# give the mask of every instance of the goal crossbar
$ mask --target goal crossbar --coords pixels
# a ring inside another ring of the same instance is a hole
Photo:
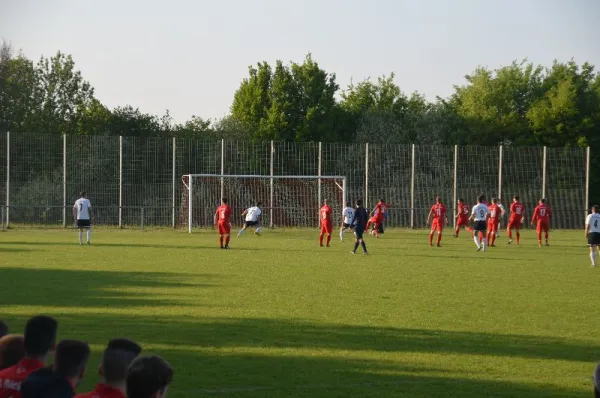
[[[271,204],[273,201],[273,180],[292,179],[301,180],[299,179],[312,180],[317,180],[319,184],[318,187],[318,201],[321,202],[321,180],[334,180],[335,185],[342,191],[342,203],[346,204],[346,177],[338,175],[267,175],[256,175],[242,174],[238,175],[232,174],[188,174],[182,176],[187,178],[187,184],[183,183],[188,192],[188,210],[188,232],[192,233],[193,205],[193,191],[194,187],[193,178],[214,178],[221,179],[221,194],[223,191],[223,182],[225,178],[258,179],[271,180]],[[336,180],[341,180],[342,184],[341,186]]]

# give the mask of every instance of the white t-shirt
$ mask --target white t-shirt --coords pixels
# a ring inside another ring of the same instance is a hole
[[[250,207],[246,212],[246,216],[245,221],[249,221],[253,222],[258,221],[258,218],[261,214],[261,209],[255,206],[254,207]]]
[[[489,214],[489,210],[487,205],[481,203],[476,205],[472,208],[472,215],[474,215],[474,221],[486,221],[487,217],[485,217]]]
[[[76,210],[77,218],[79,220],[89,220],[90,218],[90,214],[89,209],[91,208],[91,204],[89,200],[86,198],[81,198],[76,201],[74,205],[74,209]]]
[[[600,233],[600,213],[590,213],[586,218],[585,224],[589,226],[588,229],[588,233]]]
[[[345,207],[343,210],[343,215],[344,223],[347,224],[351,224],[354,214],[354,208],[350,207]]]

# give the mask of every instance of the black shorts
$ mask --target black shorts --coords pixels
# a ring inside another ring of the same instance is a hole
[[[589,246],[593,246],[600,245],[600,233],[594,232],[590,233],[588,233],[587,237]]]
[[[357,239],[361,239],[363,238],[363,234],[365,229],[365,226],[363,225],[357,225],[355,228],[355,235]]]
[[[79,228],[90,228],[91,226],[91,221],[88,219],[80,219],[76,220],[76,227]]]
[[[347,229],[348,228],[352,228],[351,224],[345,223],[343,223],[343,228]]]
[[[475,221],[474,224],[473,230],[479,232],[486,231],[487,229],[487,221]]]
[[[254,227],[259,225],[259,222],[257,221],[245,221],[245,226],[248,227]]]

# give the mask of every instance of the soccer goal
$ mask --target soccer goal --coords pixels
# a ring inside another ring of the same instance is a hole
[[[341,221],[341,214],[346,201],[346,176],[277,176],[243,175],[190,174],[182,176],[182,199],[179,214],[179,227],[187,227],[191,234],[193,227],[212,227],[215,212],[223,197],[227,198],[234,214],[231,220],[232,225],[242,225],[243,219],[240,215],[244,209],[252,206],[257,202],[262,202],[262,222],[265,227],[316,227],[319,222],[319,211],[323,200],[327,199],[333,211],[334,223]]]

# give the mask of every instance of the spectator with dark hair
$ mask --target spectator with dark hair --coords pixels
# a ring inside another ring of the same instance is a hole
[[[25,328],[24,339],[25,357],[15,365],[6,369],[0,371],[0,398],[21,398],[21,384],[29,375],[39,369],[44,367],[49,353],[54,348],[55,344],[56,334],[58,325],[56,319],[46,316],[36,316],[28,320]]]
[[[129,368],[127,378],[127,398],[162,398],[166,397],[168,387],[172,380],[173,376],[173,370],[169,364],[163,358],[156,356],[143,356],[135,359]]]
[[[24,358],[25,352],[24,339],[22,335],[6,335],[0,338],[0,370],[5,369],[11,367],[15,365]]]
[[[118,338],[109,341],[108,345],[103,354],[99,368],[99,374],[104,381],[97,384],[95,388],[92,392],[75,395],[78,398],[126,398],[126,388],[127,372],[130,365],[140,353],[142,349],[138,344],[131,340],[122,338]]]
[[[79,384],[85,374],[87,362],[90,354],[90,349],[87,343],[75,340],[63,340],[56,347],[55,361],[53,366],[40,369],[30,375],[21,385],[21,396],[24,398],[70,398],[74,396],[74,390]]]
[[[4,321],[0,320],[0,338],[8,334],[8,327],[6,323]]]

